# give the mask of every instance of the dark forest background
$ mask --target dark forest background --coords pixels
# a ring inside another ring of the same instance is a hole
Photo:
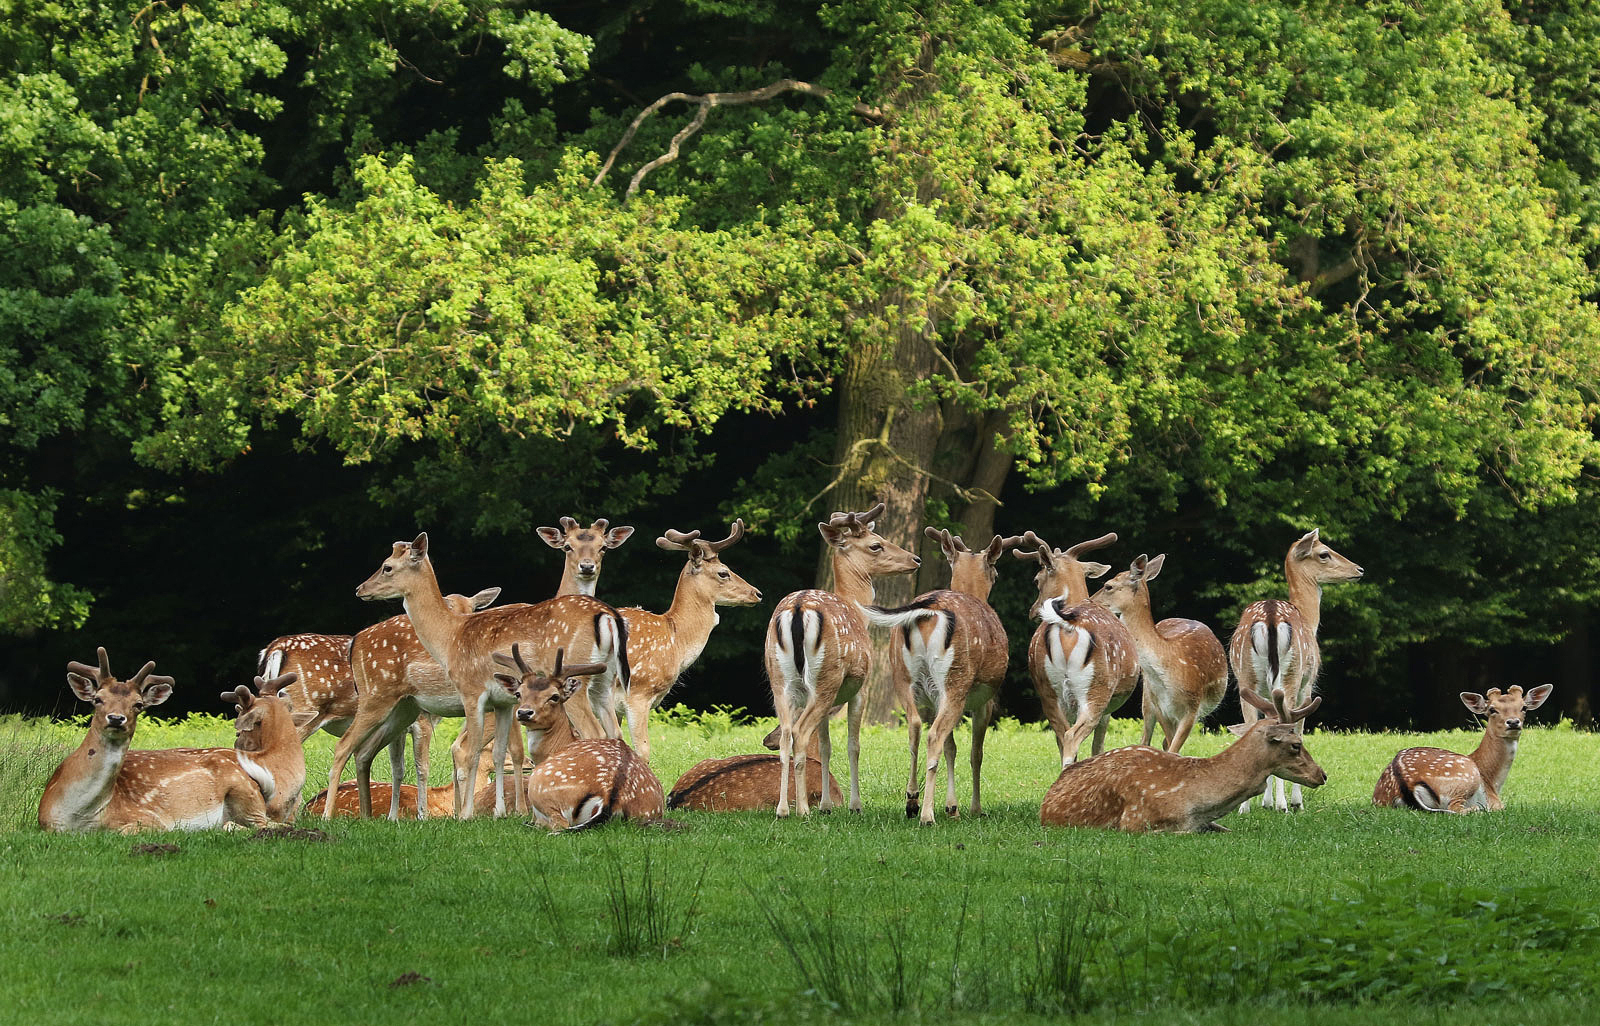
[[[726,561],[767,596],[761,608],[729,610],[674,700],[770,712],[759,646],[774,601],[820,580],[817,519],[885,499],[884,533],[908,544],[932,523],[976,542],[1031,529],[1058,547],[1117,530],[1105,563],[1168,552],[1154,612],[1206,620],[1224,639],[1246,601],[1282,591],[1282,555],[1311,526],[1368,575],[1325,594],[1322,723],[1342,728],[1458,725],[1457,691],[1553,682],[1563,716],[1592,722],[1595,617],[1600,613],[1597,258],[1600,250],[1600,18],[1589,4],[847,3],[351,3],[0,5],[0,223],[0,710],[70,714],[62,667],[104,645],[122,671],[150,658],[179,681],[174,707],[215,711],[210,695],[253,674],[257,650],[284,632],[350,633],[398,611],[353,597],[393,542],[425,529],[446,591],[502,586],[504,602],[553,594],[561,561],[533,532],[567,514],[639,529],[604,565],[600,597],[664,611],[682,559],[651,544],[667,527],[716,534],[741,515],[753,530]],[[1025,669],[1031,565],[1008,560],[993,597],[1014,645],[1004,712],[1038,718]],[[922,574],[881,593],[890,603],[948,582],[933,549]]]

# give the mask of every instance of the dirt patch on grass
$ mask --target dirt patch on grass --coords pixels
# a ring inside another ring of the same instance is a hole
[[[260,828],[251,835],[251,840],[287,840],[311,842],[333,842],[333,837],[321,829],[288,827],[286,828]]]
[[[181,850],[177,844],[169,843],[142,843],[133,845],[129,853],[138,856],[151,856],[158,857],[176,854]]]
[[[420,983],[431,982],[431,978],[414,971],[410,971],[402,974],[389,983],[389,989],[395,989]]]

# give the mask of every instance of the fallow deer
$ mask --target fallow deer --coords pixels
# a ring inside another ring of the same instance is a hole
[[[527,747],[535,763],[526,793],[535,821],[555,832],[595,827],[614,817],[647,821],[661,818],[665,803],[660,783],[646,761],[618,738],[579,739],[562,706],[583,687],[581,678],[605,672],[605,664],[595,663],[563,666],[563,651],[556,650],[553,670],[548,673],[529,667],[519,645],[513,643],[510,656],[495,652],[496,682],[516,699],[515,718],[528,734]]]
[[[565,564],[557,595],[579,594],[594,597],[605,551],[620,547],[635,531],[631,526],[610,527],[607,519],[598,519],[588,528],[581,527],[572,517],[561,517],[561,528],[537,527],[538,536],[549,546],[565,553]]]
[[[1553,685],[1540,685],[1524,693],[1520,685],[1503,692],[1493,687],[1484,695],[1468,692],[1460,693],[1461,701],[1476,715],[1487,717],[1483,739],[1470,756],[1432,747],[1407,748],[1398,753],[1381,774],[1372,797],[1375,805],[1454,813],[1503,809],[1502,792],[1518,748],[1525,714],[1541,706],[1553,690]]]
[[[370,784],[372,800],[380,804],[397,805],[401,817],[426,818],[418,815],[417,788],[409,784],[392,785],[383,781]],[[449,817],[454,812],[454,783],[424,789],[428,815]],[[335,798],[334,816],[354,818],[360,816],[360,796],[357,782],[342,782]],[[484,758],[481,762],[474,798],[475,810],[486,812],[493,808],[493,782],[487,779],[489,768],[488,759]],[[310,815],[323,816],[328,792],[324,789],[307,802],[305,810]]]
[[[859,784],[859,735],[862,711],[862,686],[871,667],[871,648],[863,607],[873,603],[873,577],[913,572],[920,564],[920,558],[877,535],[873,521],[886,507],[880,502],[865,513],[838,513],[817,527],[832,552],[834,592],[812,589],[792,593],[780,601],[769,623],[765,643],[765,664],[780,725],[780,795],[775,814],[780,818],[789,816],[789,771],[798,739],[799,751],[806,752],[813,734],[820,734],[819,753],[822,766],[831,770],[831,746],[827,716],[835,705],[846,702],[851,811],[861,811]],[[794,778],[800,815],[809,815],[806,763],[803,759],[795,767]],[[828,787],[823,786],[818,809],[831,812],[832,802]]]
[[[704,760],[692,767],[681,776],[667,795],[667,810],[686,809],[715,812],[730,811],[768,811],[776,808],[780,787],[780,760],[776,754],[762,753]],[[816,781],[810,788],[809,798],[820,799],[822,780],[826,777],[835,792],[839,793],[839,784],[823,767],[819,759],[818,738],[814,735],[806,753],[808,778]],[[763,740],[763,746],[775,752],[780,746],[780,728],[774,728]]]
[[[1042,800],[1041,823],[1047,826],[1084,826],[1135,832],[1156,831],[1188,832],[1227,831],[1216,820],[1233,810],[1243,798],[1257,792],[1272,773],[1315,788],[1325,782],[1326,774],[1305,748],[1297,725],[1321,703],[1318,696],[1293,711],[1286,709],[1284,690],[1277,689],[1271,703],[1248,691],[1243,698],[1263,715],[1255,723],[1230,728],[1240,739],[1217,755],[1206,758],[1187,757],[1145,746],[1133,746],[1109,751],[1065,768]]]
[[[1247,725],[1255,720],[1255,706],[1242,700],[1247,689],[1262,697],[1282,686],[1292,706],[1306,702],[1313,693],[1320,666],[1320,652],[1317,636],[1320,621],[1321,585],[1361,579],[1365,570],[1322,543],[1316,528],[1293,543],[1285,558],[1284,567],[1289,595],[1288,600],[1270,599],[1253,603],[1244,610],[1229,645],[1229,658],[1241,697],[1241,713]],[[1277,778],[1275,805],[1280,812],[1304,807],[1298,783],[1286,802],[1283,781]],[[1273,802],[1274,779],[1267,780],[1260,800],[1264,809]]]
[[[1094,601],[1117,614],[1128,628],[1136,649],[1142,674],[1144,722],[1140,745],[1150,744],[1156,722],[1160,721],[1166,752],[1179,753],[1195,724],[1217,708],[1227,689],[1228,659],[1220,642],[1210,628],[1194,619],[1170,618],[1154,623],[1147,583],[1157,577],[1164,563],[1164,553],[1151,559],[1141,553],[1128,569],[1112,578],[1094,595]]]
[[[742,519],[735,519],[728,537],[718,542],[699,540],[700,531],[686,533],[669,530],[655,542],[662,549],[688,552],[686,564],[679,577],[670,608],[662,615],[636,607],[618,608],[628,628],[631,679],[622,700],[634,748],[647,762],[650,756],[648,725],[649,711],[659,706],[682,674],[696,661],[719,619],[716,605],[747,606],[760,601],[760,592],[722,563],[720,553],[741,539],[745,531]]]
[[[1093,731],[1092,754],[1100,754],[1111,714],[1124,704],[1138,682],[1139,666],[1131,633],[1114,614],[1089,600],[1087,577],[1099,578],[1111,569],[1107,564],[1080,562],[1079,555],[1114,543],[1118,536],[1113,532],[1063,550],[1054,549],[1029,530],[1013,555],[1040,563],[1035,579],[1039,594],[1029,613],[1042,619],[1029,645],[1029,672],[1044,713],[1056,737],[1063,767],[1076,761],[1083,740]]]
[[[394,542],[390,557],[355,591],[363,600],[402,599],[417,636],[429,655],[440,664],[457,693],[466,719],[466,742],[455,750],[456,813],[460,819],[472,817],[471,779],[482,748],[485,713],[496,709],[493,764],[498,786],[501,782],[512,723],[505,715],[515,701],[494,677],[493,653],[519,641],[535,660],[543,662],[559,649],[590,653],[602,663],[600,694],[608,693],[614,678],[625,688],[629,680],[626,624],[612,607],[585,595],[560,596],[535,605],[510,605],[468,614],[455,613],[442,598],[428,553],[428,538],[424,532],[412,542]],[[514,761],[516,811],[523,812],[522,761]],[[336,755],[328,789],[335,794],[342,766]],[[495,816],[504,815],[504,788],[497,786]]]
[[[952,588],[924,593],[902,608],[864,607],[870,623],[892,629],[893,679],[898,697],[906,710],[911,766],[906,795],[906,813],[926,825],[934,824],[933,791],[941,751],[947,762],[946,815],[957,816],[954,730],[964,714],[971,713],[972,815],[981,815],[980,782],[984,737],[1009,660],[1007,632],[986,600],[997,574],[997,562],[1009,546],[1007,540],[997,534],[986,548],[974,553],[948,531],[928,527],[925,536],[938,542],[952,570]],[[929,720],[926,767],[918,767],[919,738],[924,718]]]
[[[223,699],[240,703],[239,733],[235,748],[129,751],[140,713],[170,698],[173,678],[151,674],[155,664],[149,661],[133,678],[121,682],[112,674],[105,648],[97,649],[99,668],[69,661],[67,681],[76,696],[94,707],[85,741],[52,774],[41,798],[38,816],[40,827],[52,831],[112,830],[129,834],[141,829],[192,830],[238,824],[260,828],[292,819],[305,774],[303,754],[293,725],[290,702],[270,693],[290,680],[255,681],[263,696],[224,692]]]

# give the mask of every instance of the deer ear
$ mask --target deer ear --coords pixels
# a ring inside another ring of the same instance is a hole
[[[170,679],[152,681],[144,688],[141,694],[141,700],[147,708],[161,704],[170,698],[173,692],[173,687]]]
[[[561,549],[564,543],[565,534],[555,527],[537,527],[536,532],[541,539],[549,546],[556,549]]]
[[[845,532],[840,528],[825,522],[818,522],[818,529],[827,544],[839,547],[845,537]]]
[[[1250,725],[1242,724],[1233,724],[1226,727],[1229,732],[1235,736],[1241,737],[1250,730]]]
[[[79,700],[92,703],[98,688],[97,683],[82,675],[68,671],[67,680],[70,688]]]
[[[1553,685],[1547,684],[1530,689],[1524,696],[1524,709],[1530,711],[1536,709],[1544,703],[1553,690]]]
[[[614,549],[620,546],[634,534],[635,528],[631,526],[619,526],[607,532],[603,546],[608,549]]]
[[[419,562],[428,556],[428,536],[426,532],[422,532],[412,541],[411,546],[410,557],[413,562]]]
[[[1308,555],[1319,540],[1319,529],[1314,528],[1297,540],[1293,548],[1296,555],[1302,557]]]
[[[1082,563],[1087,579],[1097,579],[1103,576],[1112,569],[1108,564],[1092,563]]]
[[[1488,715],[1492,708],[1484,696],[1476,693],[1462,692],[1459,697],[1465,706],[1473,713],[1479,715]]]
[[[492,605],[498,597],[502,589],[497,587],[482,590],[471,597],[470,602],[475,611],[484,609]]]
[[[582,677],[573,676],[564,678],[560,684],[558,689],[563,702],[569,700],[583,686],[584,682]]]
[[[1165,554],[1163,553],[1149,559],[1144,570],[1143,579],[1147,581],[1155,579],[1159,574],[1164,564]]]
[[[985,558],[991,565],[997,564],[1005,550],[1005,541],[1003,537],[997,534],[985,550]]]
[[[520,688],[520,679],[509,674],[501,673],[498,672],[493,675],[495,680],[504,686],[508,691],[514,695],[518,695]]]

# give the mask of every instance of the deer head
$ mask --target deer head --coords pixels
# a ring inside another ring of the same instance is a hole
[[[494,679],[516,698],[515,720],[528,729],[547,729],[566,719],[562,705],[584,685],[580,678],[603,672],[607,667],[602,663],[563,665],[564,650],[558,649],[553,670],[548,673],[529,667],[522,657],[519,644],[513,643],[510,654],[495,651],[493,658],[496,665],[516,673],[495,671]]]
[[[1271,703],[1247,687],[1239,690],[1240,697],[1262,712],[1262,718],[1250,726],[1234,725],[1227,728],[1241,739],[1234,746],[1250,746],[1249,751],[1268,765],[1270,774],[1310,787],[1318,787],[1326,781],[1326,774],[1305,749],[1301,732],[1295,725],[1306,718],[1320,706],[1321,696],[1314,696],[1305,704],[1291,711],[1286,708],[1286,697],[1283,688],[1274,689]]]
[[[1095,603],[1114,612],[1120,617],[1128,609],[1140,604],[1149,609],[1149,597],[1147,583],[1158,575],[1164,563],[1165,554],[1160,554],[1152,559],[1141,553],[1130,565],[1129,570],[1119,573],[1101,586],[1092,599]]]
[[[1088,600],[1086,578],[1100,578],[1111,569],[1109,565],[1078,560],[1083,553],[1108,546],[1117,542],[1117,533],[1108,533],[1098,538],[1078,543],[1065,550],[1053,549],[1033,532],[1024,533],[1014,555],[1020,559],[1036,561],[1041,565],[1035,577],[1038,595],[1029,612],[1030,618],[1039,619],[1044,601],[1065,596],[1073,604]]]
[[[659,548],[670,551],[687,551],[690,556],[681,577],[693,586],[707,592],[716,605],[753,605],[761,599],[761,593],[722,563],[719,553],[743,538],[745,528],[742,519],[735,519],[727,538],[714,542],[702,540],[698,530],[687,533],[669,529],[655,541]]]
[[[1287,556],[1285,569],[1287,575],[1307,577],[1319,584],[1357,580],[1363,577],[1365,569],[1336,552],[1320,540],[1319,529],[1313,529],[1294,543]]]
[[[393,599],[403,599],[425,572],[431,573],[431,566],[428,562],[428,535],[423,531],[410,543],[397,541],[393,543],[391,556],[385,559],[378,570],[356,589],[356,596],[367,601]]]
[[[164,702],[172,695],[173,678],[151,674],[156,664],[150,660],[127,682],[118,681],[111,672],[107,651],[101,646],[97,650],[98,668],[74,661],[68,663],[67,679],[71,689],[77,697],[93,706],[90,732],[97,733],[111,743],[125,743],[133,736],[139,712]]]
[[[824,541],[866,577],[887,576],[913,572],[921,565],[920,557],[886,540],[875,532],[875,520],[887,507],[881,501],[863,513],[835,512],[826,523],[818,523]]]
[[[537,527],[538,536],[550,547],[564,552],[573,578],[581,585],[592,586],[600,574],[602,561],[606,551],[620,547],[635,531],[631,526],[610,527],[607,519],[597,519],[586,529],[571,517],[561,517],[559,527]]]
[[[221,694],[222,700],[237,705],[236,732],[236,749],[247,754],[265,751],[291,741],[298,745],[298,735],[294,727],[293,702],[285,690],[298,679],[298,674],[290,673],[268,680],[256,675],[253,682],[255,690],[242,685]]]
[[[1486,735],[1510,742],[1518,741],[1523,724],[1523,715],[1540,707],[1553,691],[1553,685],[1540,685],[1524,693],[1520,686],[1514,685],[1504,692],[1497,688],[1489,688],[1487,695],[1465,692],[1460,694],[1461,701],[1475,714],[1487,718]]]
[[[996,534],[987,547],[975,552],[968,549],[962,539],[947,530],[927,527],[924,532],[926,537],[938,543],[944,557],[951,566],[952,576],[951,588],[986,600],[998,574],[997,565],[1003,553],[1021,542],[1021,537],[1003,538]]]

